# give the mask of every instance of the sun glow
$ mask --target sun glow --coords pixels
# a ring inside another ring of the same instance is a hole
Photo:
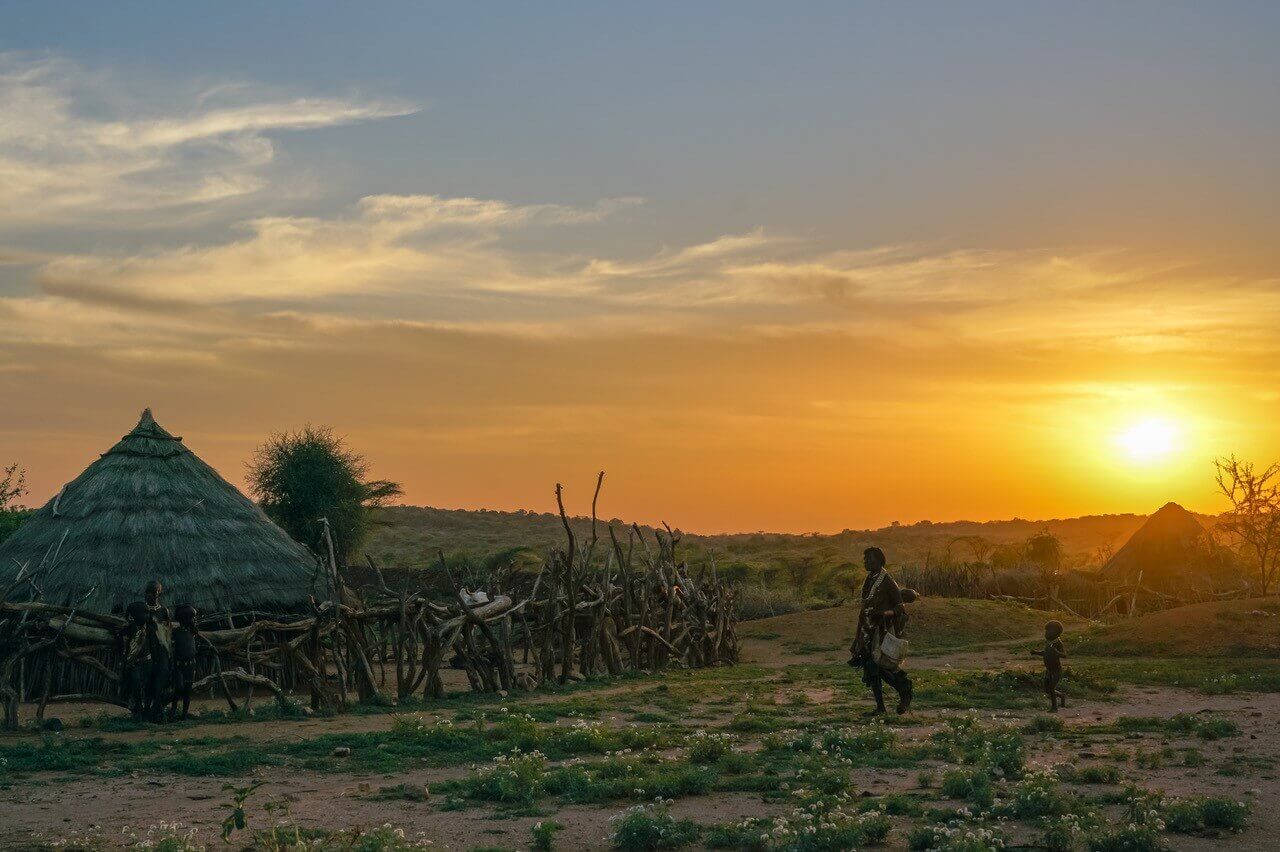
[[[1135,462],[1149,464],[1163,461],[1173,453],[1177,446],[1178,430],[1174,423],[1166,419],[1150,418],[1132,424],[1116,435],[1116,443],[1127,457]]]

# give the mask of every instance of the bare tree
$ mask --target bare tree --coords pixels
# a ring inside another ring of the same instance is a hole
[[[1253,563],[1258,574],[1261,594],[1268,594],[1280,567],[1280,464],[1273,464],[1260,471],[1251,463],[1232,457],[1215,460],[1217,486],[1232,505],[1221,522],[1221,527],[1231,539],[1236,551]]]

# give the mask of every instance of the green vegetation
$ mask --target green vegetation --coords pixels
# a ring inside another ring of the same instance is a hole
[[[22,498],[27,494],[25,472],[16,462],[0,470],[0,543],[14,533],[30,513],[21,503]]]
[[[1020,604],[998,601],[923,597],[908,608],[911,616],[907,631],[913,654],[925,654],[980,646],[1007,640],[1025,639],[1041,632],[1047,619],[1056,618],[1066,624],[1076,622],[1069,615],[1035,610]],[[766,618],[744,624],[739,632],[744,637],[772,641],[781,636],[789,647],[808,653],[834,650],[843,651],[850,646],[857,618],[856,606],[848,604],[817,611]]]
[[[660,800],[651,804],[634,806],[616,818],[612,839],[614,847],[625,852],[649,852],[653,850],[678,848],[693,842],[698,837],[699,829],[695,824],[687,820],[674,820],[668,810],[669,803]]]
[[[1070,650],[1077,656],[1152,658],[1156,660],[1175,658],[1273,658],[1280,654],[1280,598],[1273,596],[1197,604],[1146,614],[1087,631],[1072,641]],[[1205,661],[1199,660],[1195,665],[1204,669]]]
[[[326,551],[319,519],[327,519],[338,558],[343,565],[358,557],[372,527],[374,510],[402,492],[397,482],[366,480],[368,464],[328,428],[308,425],[298,432],[273,434],[256,449],[248,468],[248,482],[263,511],[295,540],[322,554]]]

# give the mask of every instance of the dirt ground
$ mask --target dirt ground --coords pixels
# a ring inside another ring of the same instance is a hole
[[[163,822],[198,828],[200,838],[216,843],[229,798],[223,784],[262,781],[261,795],[287,799],[292,819],[303,826],[343,827],[391,824],[431,839],[437,848],[457,850],[486,846],[526,850],[535,816],[501,817],[488,808],[443,811],[437,794],[422,802],[375,800],[366,796],[386,784],[433,786],[468,773],[467,767],[433,768],[390,776],[314,772],[272,767],[241,779],[134,775],[113,778],[51,774],[0,789],[0,847],[21,848],[37,841],[91,830],[109,838],[124,838]],[[1107,722],[1121,716],[1168,716],[1179,712],[1219,714],[1238,723],[1242,736],[1195,744],[1208,760],[1200,767],[1173,766],[1144,772],[1143,785],[1178,795],[1214,793],[1254,801],[1252,825],[1244,834],[1223,839],[1168,836],[1174,849],[1274,850],[1280,833],[1280,783],[1273,772],[1232,777],[1217,773],[1225,763],[1242,754],[1280,760],[1280,694],[1237,694],[1214,696],[1167,688],[1127,688],[1114,702],[1075,702],[1060,715],[1067,724]],[[65,736],[168,740],[198,736],[243,737],[250,741],[295,740],[331,733],[387,730],[392,720],[384,714],[232,725],[203,725],[124,732],[79,731],[73,725],[78,716],[96,714],[101,708],[62,706],[57,713],[69,723]],[[569,806],[558,809],[553,818],[568,827],[556,836],[557,849],[609,849],[610,818],[626,807],[615,802],[607,806]],[[781,806],[765,804],[757,792],[681,797],[672,807],[673,815],[707,824],[773,813]],[[782,670],[792,663],[832,660],[840,654],[793,654],[768,641],[750,640],[745,647],[747,661]],[[921,657],[915,668],[979,668],[1008,661],[1008,653],[992,650]],[[861,792],[880,794],[913,786],[914,772],[866,769],[854,775]],[[1033,762],[1051,763],[1074,757],[1095,757],[1087,752],[1076,754],[1063,742],[1033,752]],[[845,684],[806,688],[808,701],[820,706]],[[1148,735],[1141,742],[1117,737],[1114,745],[1159,747],[1161,735]],[[1004,719],[1030,719],[1034,711],[1002,711],[992,714]],[[904,832],[893,832],[887,848],[905,849]],[[635,687],[623,684],[590,694],[623,693]],[[256,812],[250,818],[258,826],[270,824],[271,816]]]

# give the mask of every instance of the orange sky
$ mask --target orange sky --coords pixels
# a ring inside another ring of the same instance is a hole
[[[756,6],[720,17],[705,9],[521,19],[500,32],[460,11],[417,26],[337,11],[240,22],[208,46],[160,49],[185,26],[179,9],[141,22],[113,13],[71,35],[33,10],[19,42],[0,47],[0,400],[0,463],[21,462],[38,505],[131,427],[143,406],[233,481],[266,434],[311,423],[331,425],[417,505],[553,510],[552,485],[564,481],[573,510],[586,511],[595,470],[607,470],[604,514],[704,531],[834,531],[916,520],[1038,518],[1152,510],[1169,500],[1216,512],[1212,459],[1231,452],[1264,463],[1280,458],[1280,283],[1276,245],[1280,121],[1273,14],[1262,7],[1232,18],[1167,3],[1158,17],[1113,8],[1104,27],[1077,10],[1016,10],[986,20],[941,5],[931,20],[890,9],[815,10],[812,19]],[[340,37],[341,55],[303,49]],[[269,47],[247,33],[284,34]],[[1146,457],[1147,436],[1168,445]]]

